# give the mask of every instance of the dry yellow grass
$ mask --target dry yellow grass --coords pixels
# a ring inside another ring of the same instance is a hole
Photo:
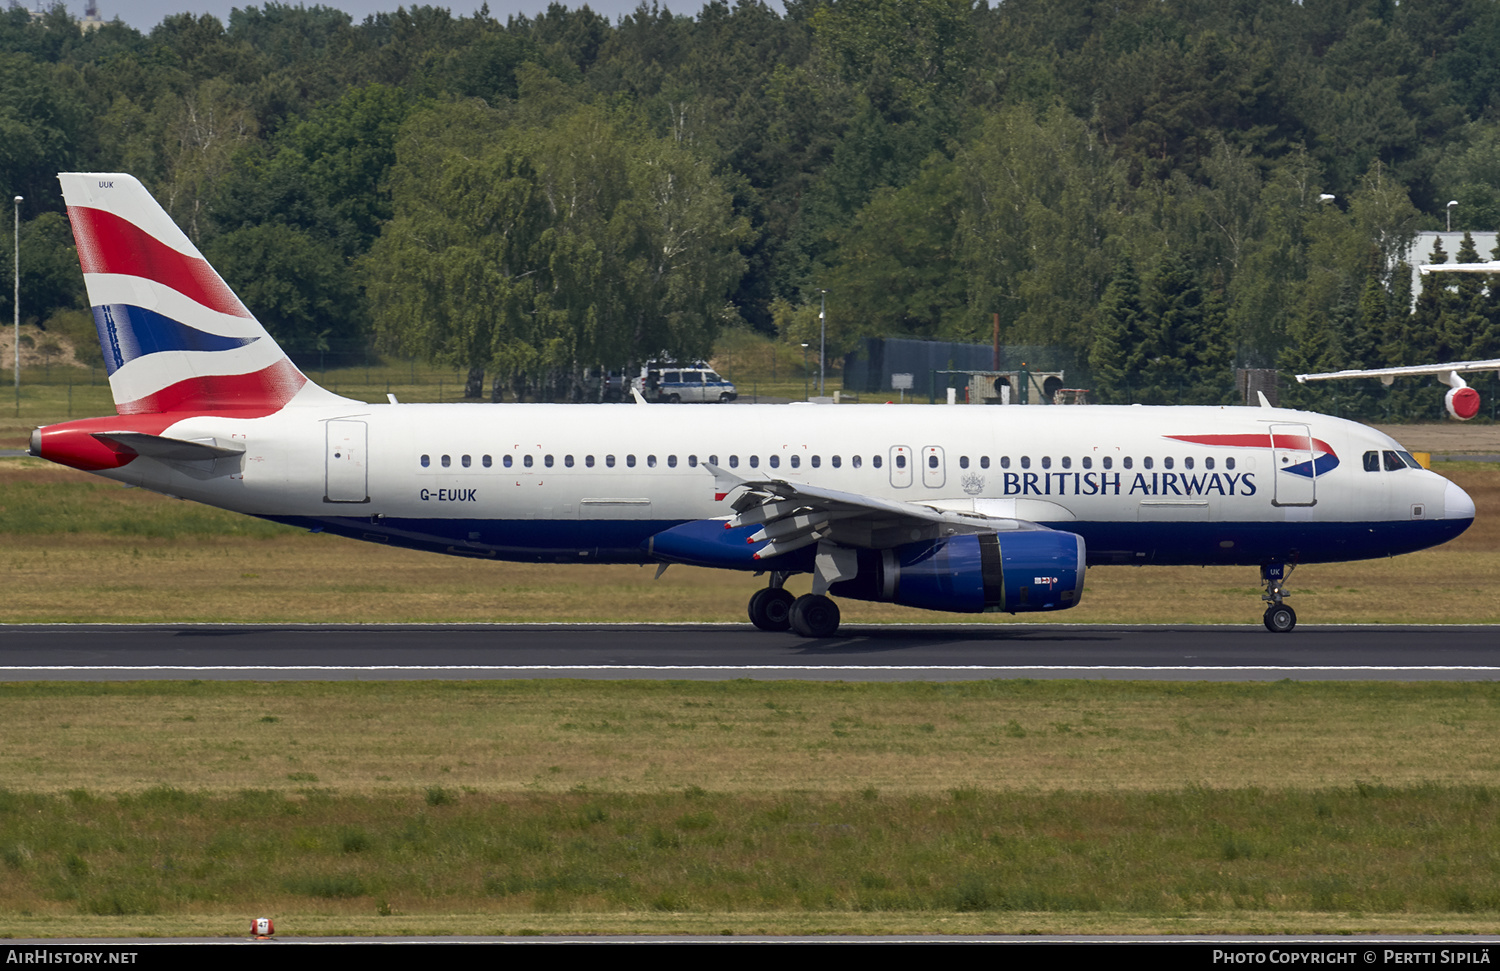
[[[333,537],[282,530],[235,536],[213,531],[254,525],[245,519],[24,460],[0,463],[0,487],[21,480],[84,498],[91,508],[107,507],[120,517],[204,516],[208,523],[187,534],[162,538],[114,533],[12,532],[5,527],[6,508],[0,503],[0,586],[0,622],[236,622],[263,621],[347,622],[744,621],[745,601],[761,582],[747,574],[673,566],[659,581],[648,567],[491,563],[381,547]],[[1294,573],[1290,586],[1302,623],[1500,623],[1500,466],[1469,462],[1441,468],[1474,496],[1480,517],[1469,531],[1444,547],[1394,559],[1304,566]],[[846,622],[969,623],[1259,623],[1262,608],[1255,570],[1247,567],[1107,567],[1090,570],[1083,603],[1066,613],[1011,616],[946,615],[895,606],[843,601]],[[809,583],[802,577],[791,589],[801,593]]]
[[[871,787],[891,795],[944,793],[954,789],[1150,791],[1197,787],[1328,788],[1370,781],[1392,786],[1424,784],[1500,786],[1500,753],[1483,743],[1500,732],[1500,689],[1489,685],[1318,684],[1198,685],[980,682],[941,685],[532,681],[494,682],[62,685],[0,688],[0,722],[7,726],[0,777],[15,792],[132,792],[163,786],[203,793],[234,793],[245,789],[328,790],[342,795],[408,793],[438,786],[479,793],[654,793],[697,787],[720,793],[796,791],[839,795]]]
[[[385,936],[393,937],[623,935],[694,936],[835,935],[907,936],[920,935],[1301,935],[1352,934],[1457,936],[1498,933],[1500,924],[1493,915],[1404,913],[1394,914],[1241,911],[1155,915],[1108,913],[995,912],[973,913],[742,912],[710,914],[657,912],[537,914],[453,913],[371,915],[365,902],[321,902],[316,913],[243,907],[243,915],[207,914],[112,917],[67,914],[6,917],[0,938],[150,938],[169,937],[247,938],[251,916],[273,914],[278,938]]]

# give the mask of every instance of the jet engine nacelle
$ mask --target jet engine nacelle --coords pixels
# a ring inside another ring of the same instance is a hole
[[[1459,420],[1469,420],[1476,416],[1480,408],[1481,400],[1479,393],[1471,387],[1453,387],[1445,394],[1445,407],[1450,416]]]
[[[954,612],[1025,612],[1067,609],[1081,600],[1087,551],[1081,535],[1047,529],[999,535],[987,534],[957,536],[877,551],[863,550],[858,553],[858,574],[852,579],[831,584],[829,592],[836,596]]]

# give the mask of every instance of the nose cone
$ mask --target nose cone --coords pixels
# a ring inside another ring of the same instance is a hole
[[[1472,521],[1475,516],[1475,506],[1471,497],[1457,485],[1450,481],[1446,485],[1444,496],[1444,520],[1457,520]]]

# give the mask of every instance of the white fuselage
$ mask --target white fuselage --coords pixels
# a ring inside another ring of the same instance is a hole
[[[253,515],[377,541],[467,555],[513,559],[646,561],[648,537],[681,522],[730,516],[728,489],[704,463],[746,479],[778,479],[868,496],[1036,522],[1084,535],[1092,562],[1256,563],[1279,558],[1305,562],[1382,556],[1435,545],[1462,531],[1474,517],[1467,495],[1434,472],[1381,461],[1369,471],[1362,456],[1402,450],[1390,437],[1354,422],[1286,409],[1222,407],[1024,407],[856,405],[370,405],[349,401],[336,406],[294,407],[254,420],[188,417],[162,431],[163,436],[244,448],[243,456],[196,463],[165,462],[143,456],[101,475]]]

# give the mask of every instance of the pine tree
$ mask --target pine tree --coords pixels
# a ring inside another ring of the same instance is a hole
[[[1140,282],[1133,265],[1128,259],[1122,259],[1117,266],[1114,276],[1100,300],[1098,316],[1089,355],[1095,393],[1102,403],[1130,403],[1133,379],[1139,374],[1144,358],[1144,311],[1141,303]]]

